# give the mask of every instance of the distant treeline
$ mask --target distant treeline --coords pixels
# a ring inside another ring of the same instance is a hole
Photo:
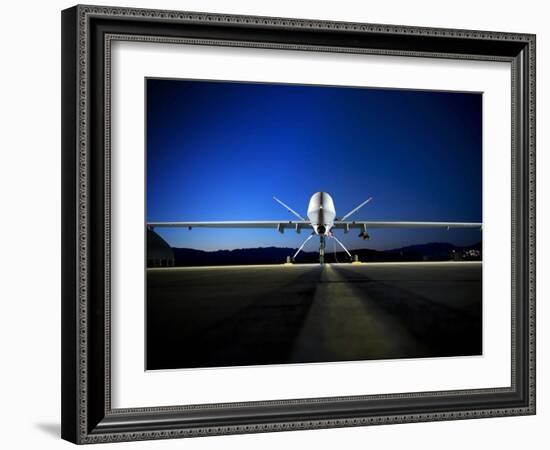
[[[175,266],[240,265],[265,264],[280,264],[286,261],[287,256],[291,256],[298,250],[294,248],[268,247],[211,251],[206,251],[184,248],[173,248],[175,262]],[[431,261],[464,260],[482,260],[481,242],[470,246],[462,247],[447,243],[431,243],[409,246],[396,249],[381,251],[369,249],[359,249],[350,251],[352,255],[357,255],[360,261],[365,262]],[[318,252],[301,252],[296,259],[296,263],[317,263],[319,258]],[[346,253],[326,251],[325,261],[329,263],[336,262],[348,262],[349,258]]]

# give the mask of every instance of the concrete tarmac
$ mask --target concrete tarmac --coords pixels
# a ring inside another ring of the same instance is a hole
[[[191,368],[405,358],[479,355],[482,351],[482,267],[480,262],[446,262],[416,263],[370,263],[358,265],[347,264],[239,266],[147,269],[147,369]]]

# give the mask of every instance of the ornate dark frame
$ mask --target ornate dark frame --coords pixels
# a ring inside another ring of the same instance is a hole
[[[76,6],[62,12],[62,437],[75,443],[88,443],[258,432],[535,414],[535,35],[522,34],[244,16],[90,6]],[[110,47],[112,40],[127,40],[316,51],[502,61],[510,62],[512,69],[512,297],[511,386],[503,388],[288,400],[208,405],[193,405],[131,409],[112,409],[110,399]]]

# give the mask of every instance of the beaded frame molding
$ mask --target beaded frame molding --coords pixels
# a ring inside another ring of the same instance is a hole
[[[77,5],[62,12],[62,437],[77,444],[322,428],[535,414],[535,35],[523,34],[293,19]],[[116,40],[219,46],[386,55],[510,62],[511,66],[512,240],[511,386],[498,388],[235,403],[123,409],[111,408],[110,299],[110,90],[111,44]]]

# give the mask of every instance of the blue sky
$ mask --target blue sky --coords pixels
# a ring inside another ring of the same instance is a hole
[[[292,216],[271,198],[275,195],[305,217],[309,199],[315,191],[327,191],[333,197],[338,215],[343,215],[371,195],[373,200],[352,217],[357,220],[482,221],[482,95],[478,93],[461,93],[299,85],[147,79],[147,221],[292,220]],[[282,235],[273,230],[156,229],[173,246],[209,250],[267,246],[296,247],[308,236],[287,231]],[[362,241],[355,232],[338,234],[349,248],[386,249],[427,242],[450,242],[461,246],[481,241],[481,232],[477,230],[373,230],[370,241]],[[314,250],[318,244],[311,240],[305,250]]]

